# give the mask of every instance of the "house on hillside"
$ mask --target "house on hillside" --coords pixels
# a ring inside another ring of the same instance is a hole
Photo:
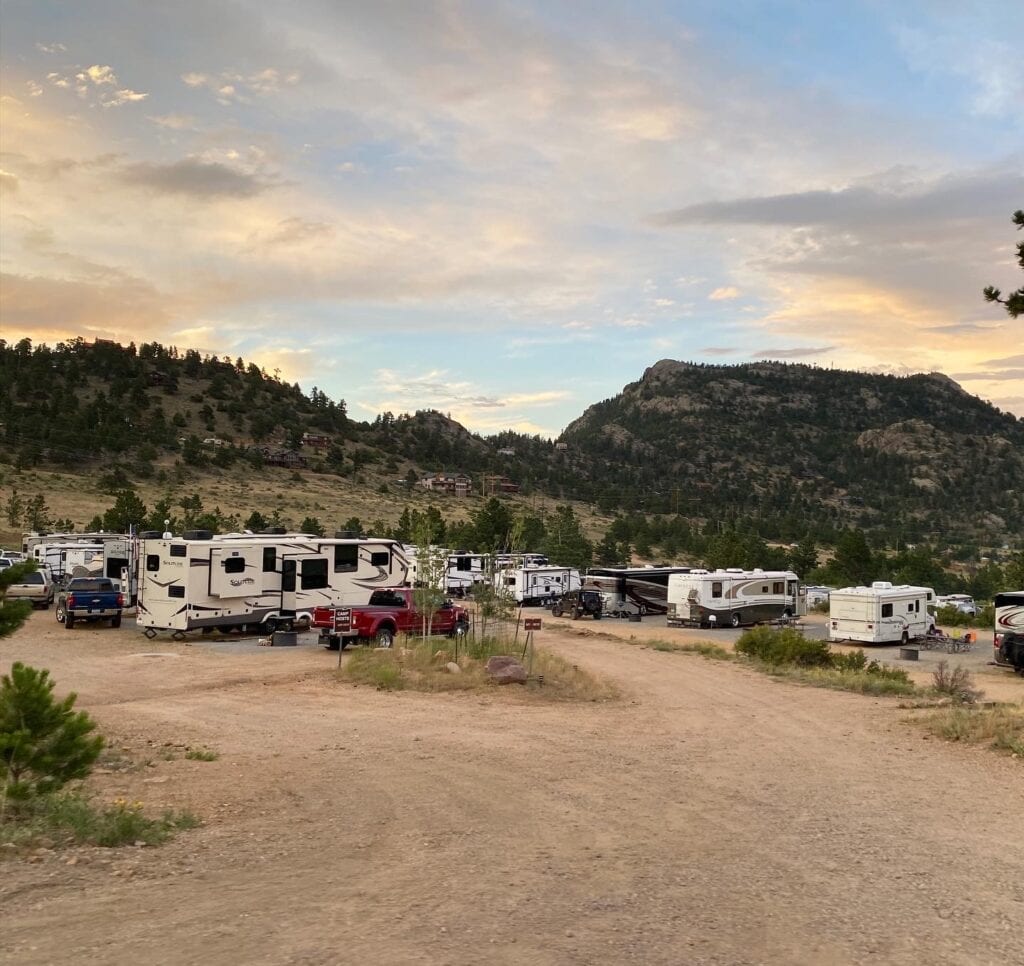
[[[502,448],[497,450],[497,455],[502,456],[514,457],[516,453],[515,449],[511,448]]]
[[[488,475],[483,478],[482,491],[484,495],[518,493],[520,488],[519,484],[504,476],[498,475]]]
[[[273,466],[279,466],[287,468],[304,468],[308,465],[306,458],[296,451],[291,449],[273,448],[266,446],[260,448],[260,452],[266,465]]]
[[[330,438],[326,435],[304,432],[301,439],[301,443],[303,447],[308,447],[317,451],[324,451],[328,449],[330,445]]]
[[[418,484],[425,489],[437,492],[443,492],[456,497],[466,497],[472,492],[472,478],[463,474],[450,475],[438,473],[432,476],[421,479]]]

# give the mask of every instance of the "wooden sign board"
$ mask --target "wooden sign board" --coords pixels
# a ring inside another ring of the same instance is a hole
[[[541,629],[542,621],[540,618],[524,618],[524,626],[526,631],[536,631]]]

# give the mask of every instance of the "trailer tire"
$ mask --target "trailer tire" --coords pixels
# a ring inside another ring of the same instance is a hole
[[[741,616],[737,613],[733,613],[731,617],[731,626],[734,628],[739,628],[741,625]]]
[[[394,631],[389,627],[381,627],[377,632],[375,636],[375,641],[378,648],[391,648],[394,643]]]

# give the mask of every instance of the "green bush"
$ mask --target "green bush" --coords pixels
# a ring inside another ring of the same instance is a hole
[[[0,679],[0,761],[4,766],[2,809],[8,801],[25,801],[35,796],[59,790],[69,781],[87,776],[105,744],[102,736],[92,734],[96,725],[87,713],[72,710],[77,697],[73,692],[59,702],[53,696],[54,682],[49,679],[49,672],[14,662],[10,674]]]
[[[936,613],[936,621],[939,626],[951,627],[993,627],[995,620],[993,604],[989,603],[979,608],[976,616],[965,614],[955,607],[943,607],[938,609]]]
[[[790,665],[805,667],[827,667],[832,665],[832,656],[827,642],[805,638],[798,630],[787,628],[756,627],[744,632],[735,645],[735,651],[773,666]]]

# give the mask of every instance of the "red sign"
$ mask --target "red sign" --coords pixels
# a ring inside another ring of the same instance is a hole
[[[526,631],[536,631],[541,629],[542,621],[540,618],[524,618],[524,626]]]

